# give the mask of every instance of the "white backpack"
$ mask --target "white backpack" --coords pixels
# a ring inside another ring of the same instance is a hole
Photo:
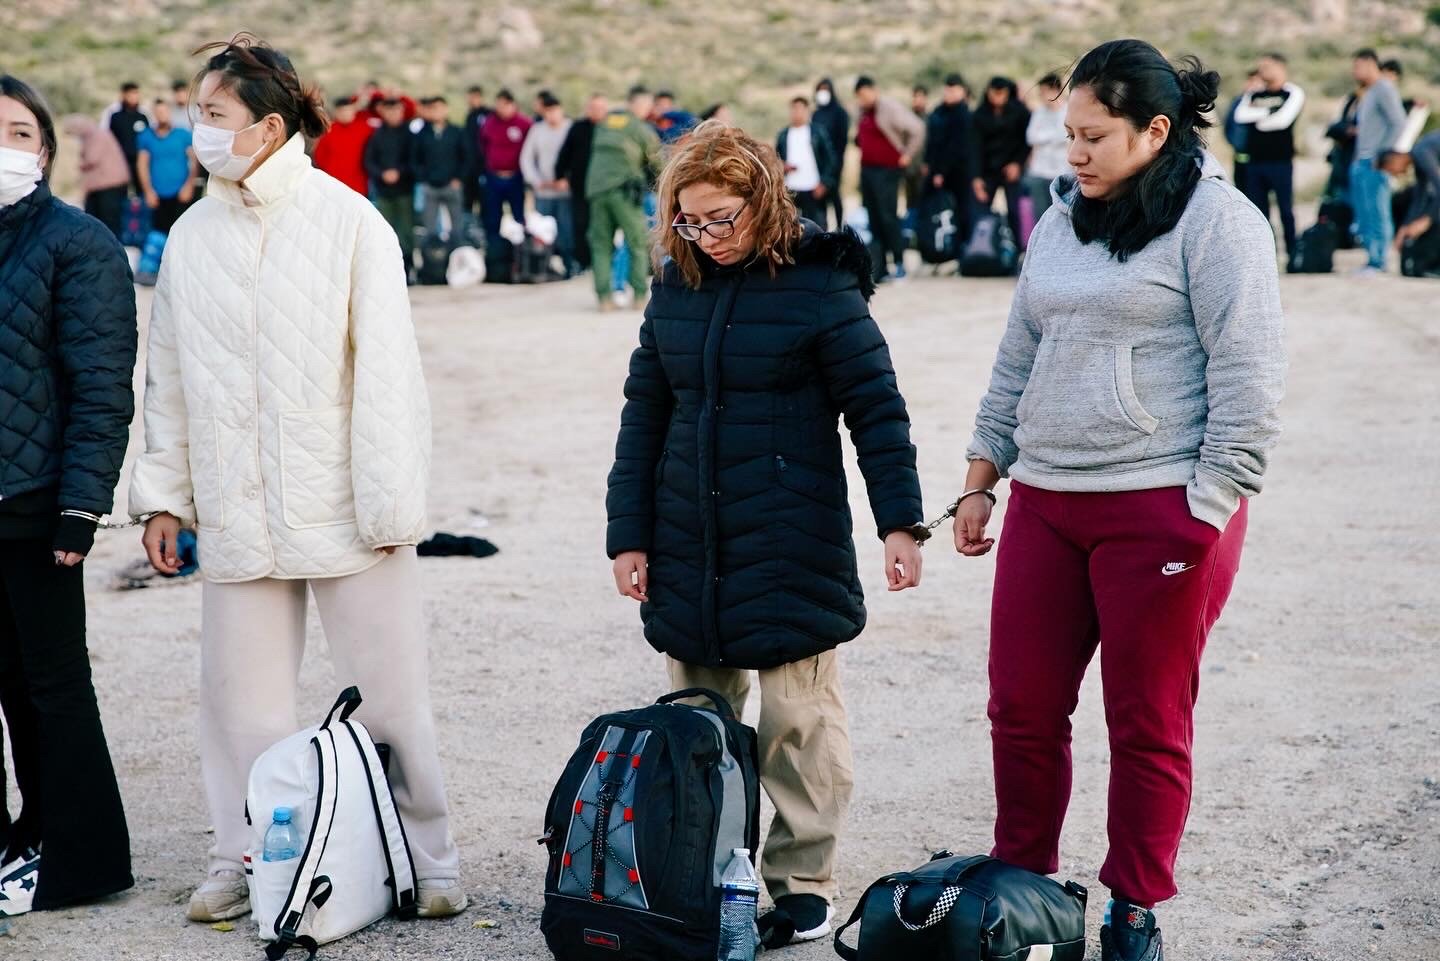
[[[344,690],[322,724],[285,738],[261,754],[250,771],[245,814],[252,827],[252,839],[243,861],[254,915],[270,961],[277,961],[294,945],[308,950],[312,959],[318,946],[353,933],[394,912],[413,919],[416,909],[416,878],[407,840],[376,746],[364,724],[349,718],[362,701],[357,687]],[[288,807],[304,846],[300,858],[275,862],[263,861],[264,839],[276,807]]]

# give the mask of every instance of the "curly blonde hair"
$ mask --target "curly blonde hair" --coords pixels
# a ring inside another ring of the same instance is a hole
[[[711,184],[747,201],[745,229],[752,230],[756,241],[753,259],[765,259],[773,277],[780,265],[794,263],[794,249],[801,233],[797,210],[785,184],[783,166],[774,147],[716,119],[701,124],[678,146],[660,177],[654,265],[658,275],[666,257],[673,261],[688,286],[698,289],[703,278],[696,245],[680,236],[672,227],[680,211],[679,195],[682,190],[697,183]]]

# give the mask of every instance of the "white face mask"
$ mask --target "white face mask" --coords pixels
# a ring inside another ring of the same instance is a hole
[[[192,133],[192,147],[198,161],[211,175],[224,179],[238,181],[247,174],[255,160],[266,148],[266,144],[250,156],[238,156],[233,153],[233,146],[237,135],[260,125],[261,121],[239,131],[233,131],[205,124],[195,124]]]
[[[0,147],[0,207],[12,205],[32,193],[42,178],[42,169],[39,155],[16,149]]]
[[[815,97],[816,103],[820,106],[826,106],[831,102],[832,96],[831,92],[826,89],[821,89],[816,92]]]

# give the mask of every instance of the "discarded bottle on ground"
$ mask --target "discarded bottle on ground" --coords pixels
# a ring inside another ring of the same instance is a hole
[[[756,918],[759,889],[758,879],[749,858],[749,849],[736,848],[722,878],[719,951],[717,957],[718,961],[753,961],[757,947]]]
[[[264,840],[263,859],[266,862],[288,861],[299,857],[302,845],[298,830],[292,819],[292,809],[288,807],[278,807],[274,809],[271,826],[267,829]]]

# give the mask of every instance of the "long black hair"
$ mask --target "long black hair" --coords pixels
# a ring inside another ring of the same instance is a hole
[[[1170,120],[1170,133],[1157,157],[1111,200],[1086,199],[1077,189],[1071,205],[1072,219],[1077,238],[1084,244],[1100,240],[1121,263],[1144,248],[1152,240],[1175,228],[1201,176],[1200,166],[1205,144],[1202,132],[1213,125],[1205,115],[1214,109],[1221,77],[1192,56],[1172,65],[1153,45],[1133,38],[1106,42],[1087,53],[1074,68],[1068,82],[1069,88],[1087,87],[1112,116],[1125,118],[1137,132],[1147,129],[1154,118],[1163,115]]]
[[[58,142],[52,114],[42,96],[32,86],[11,75],[0,75],[0,95],[17,101],[35,116],[46,158],[46,162],[42,172],[44,179],[48,181],[58,148]]]
[[[212,54],[193,82],[196,88],[211,71],[220,74],[222,88],[234,94],[258,121],[273,113],[279,115],[285,124],[287,137],[299,132],[312,139],[320,137],[330,125],[321,96],[315,87],[302,84],[293,65],[287,56],[250,34],[241,32],[228,42],[218,41],[195,50],[195,55]]]

